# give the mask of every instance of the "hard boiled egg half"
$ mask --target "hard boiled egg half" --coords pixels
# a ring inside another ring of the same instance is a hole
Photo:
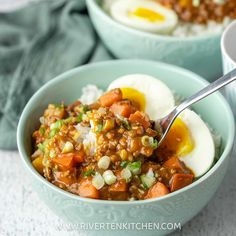
[[[177,24],[178,20],[176,13],[172,10],[161,5],[154,1],[150,0],[117,0],[110,4],[110,14],[112,18],[121,23],[127,26],[140,30],[154,33],[158,33],[167,34],[171,32]]]
[[[175,104],[174,97],[170,89],[161,81],[153,77],[148,75],[138,74],[131,74],[119,78],[115,80],[109,85],[108,90],[116,88],[120,88],[122,92],[123,99],[128,99],[132,101],[140,110],[148,114],[152,120],[156,120],[161,118],[168,114],[173,108]]]
[[[186,166],[192,170],[195,176],[195,177],[199,177],[208,171],[212,165],[214,161],[215,153],[215,147],[212,135],[209,129],[202,119],[192,110],[187,109],[181,113],[175,121],[161,147],[165,147],[169,151],[178,157],[184,162]]]

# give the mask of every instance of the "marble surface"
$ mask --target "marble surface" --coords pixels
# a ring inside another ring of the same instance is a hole
[[[42,201],[38,198],[37,194],[33,191],[25,174],[26,173],[17,152],[12,152],[0,151],[1,168],[0,175],[0,235],[3,236],[7,235],[11,236],[20,235],[24,236],[29,235],[40,236],[55,235],[59,236],[61,235],[72,236],[76,235],[85,236],[79,232],[73,231],[69,232],[64,230],[59,230],[59,226],[63,223],[57,216],[52,213]],[[236,225],[236,172],[235,168],[236,164],[236,147],[232,155],[230,168],[220,188],[211,201],[202,212],[189,222],[185,224],[180,232],[173,233],[172,236],[185,236],[190,235],[207,236],[232,236],[236,235],[235,229]]]

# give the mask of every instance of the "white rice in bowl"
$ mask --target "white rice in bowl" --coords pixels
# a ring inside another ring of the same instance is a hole
[[[103,94],[103,90],[100,89],[94,85],[90,85],[92,84],[88,85],[82,88],[82,94],[79,100],[84,104],[90,104],[94,102]]]
[[[206,24],[198,24],[188,23],[180,21],[178,23],[174,30],[168,35],[170,36],[181,37],[181,38],[197,36],[204,36],[217,34],[222,33],[229,23],[233,21],[230,18],[226,17],[222,23],[218,23],[214,21],[210,21]],[[111,5],[115,0],[103,0],[102,3],[102,7],[107,14],[109,14],[109,10]]]

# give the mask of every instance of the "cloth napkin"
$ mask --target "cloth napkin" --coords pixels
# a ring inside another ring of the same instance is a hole
[[[23,8],[13,12],[0,14],[0,113],[0,149],[16,149],[16,134],[17,124],[21,113],[26,103],[36,90],[52,78],[65,71],[83,64],[97,61],[110,59],[111,57],[97,37],[91,23],[86,11],[84,0],[50,0],[52,1],[35,2]]]

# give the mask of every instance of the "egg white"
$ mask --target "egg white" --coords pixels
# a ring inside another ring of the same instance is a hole
[[[177,24],[178,20],[176,13],[172,10],[165,7],[161,5],[156,2],[148,0],[117,0],[110,4],[110,13],[111,17],[120,23],[125,25],[139,30],[155,33],[167,34],[171,32]],[[166,18],[162,21],[157,21],[153,22],[137,17],[132,17],[128,14],[138,8],[143,8],[151,10],[164,16]]]
[[[169,113],[173,108],[175,104],[174,96],[169,88],[161,81],[153,77],[148,75],[138,74],[129,74],[131,75],[126,75],[115,80],[109,85],[108,90],[116,88],[131,88],[135,89],[144,94],[146,100],[146,104],[145,111],[150,117],[150,118],[154,120],[159,119],[163,117]]]
[[[189,153],[184,156],[180,157],[179,156],[180,160],[184,162],[186,166],[192,170],[195,176],[195,177],[199,177],[208,171],[213,164],[215,155],[215,147],[213,138],[211,133],[209,129],[202,119],[192,110],[187,109],[181,113],[179,117],[185,124],[188,128],[194,143],[194,149]]]

